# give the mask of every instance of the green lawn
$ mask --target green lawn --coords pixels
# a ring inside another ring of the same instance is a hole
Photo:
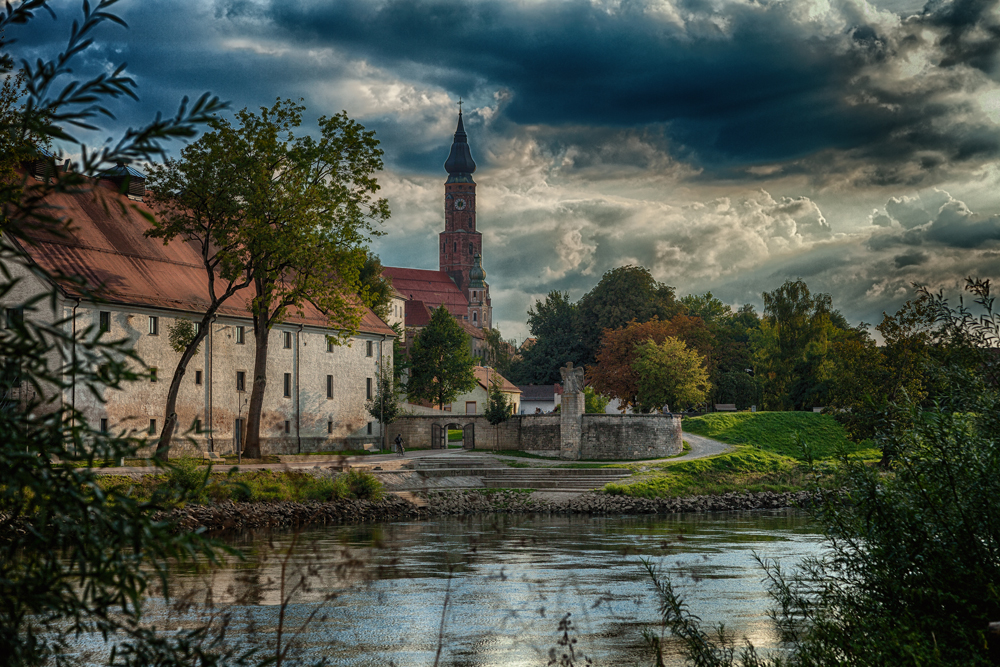
[[[644,469],[639,469],[636,474],[620,483],[610,483],[603,488],[606,493],[650,498],[721,494],[732,491],[795,491],[806,487],[809,471],[795,459],[747,446],[742,446],[731,452],[710,458],[662,464]],[[640,467],[633,465],[628,466],[636,469]]]
[[[845,430],[832,416],[809,412],[741,412],[737,413],[713,413],[699,417],[684,419],[683,426],[685,431],[711,438],[730,444],[748,444],[766,451],[802,460],[804,455],[801,449],[796,445],[795,434],[799,433],[812,450],[815,459],[831,459],[844,452],[867,459],[878,459],[882,455],[867,442],[858,444],[850,441]]]

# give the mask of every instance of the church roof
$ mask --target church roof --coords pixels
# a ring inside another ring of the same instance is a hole
[[[453,181],[453,177],[468,176],[471,181],[471,175],[476,169],[476,165],[472,157],[465,130],[461,112],[460,112],[456,131],[450,153],[444,165],[445,169],[450,175],[449,182]],[[459,178],[457,180],[465,180]]]
[[[51,213],[71,222],[69,230],[55,229],[42,222],[25,229],[31,241],[22,248],[31,260],[51,274],[80,277],[96,288],[96,293],[111,303],[169,309],[191,313],[204,312],[209,302],[206,273],[196,246],[178,239],[166,244],[143,234],[152,227],[143,214],[154,215],[155,211],[144,202],[127,199],[111,181],[101,180],[91,193],[80,194],[54,193],[45,199]],[[248,318],[253,288],[247,288],[228,299],[218,311],[220,315]],[[359,331],[394,336],[394,331],[369,309],[365,308]],[[305,303],[302,316],[290,314],[286,321],[325,327],[329,326],[327,318],[310,304]],[[69,297],[82,296],[78,286],[68,281],[60,281],[57,286]]]
[[[408,300],[421,301],[433,310],[444,304],[452,314],[461,316],[468,315],[468,301],[465,295],[446,272],[440,271],[394,267],[384,267],[382,275],[390,278],[394,288]]]

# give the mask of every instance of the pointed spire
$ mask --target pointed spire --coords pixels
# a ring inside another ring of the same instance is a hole
[[[476,165],[472,157],[465,128],[461,108],[462,102],[460,99],[458,122],[451,150],[444,166],[446,170],[450,175],[449,182],[460,180],[467,180],[471,182],[471,175],[476,169]]]

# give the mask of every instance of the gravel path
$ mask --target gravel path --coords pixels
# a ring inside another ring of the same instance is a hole
[[[712,439],[687,432],[683,432],[683,439],[689,443],[690,447],[690,451],[683,456],[671,459],[671,461],[681,461],[702,458],[723,453],[731,449],[730,445]]]

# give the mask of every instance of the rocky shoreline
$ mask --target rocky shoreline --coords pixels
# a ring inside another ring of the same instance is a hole
[[[195,505],[159,514],[157,518],[174,522],[180,530],[205,529],[213,533],[250,530],[364,523],[429,517],[499,513],[520,514],[624,515],[761,510],[808,506],[812,497],[808,491],[792,492],[728,493],[724,495],[650,499],[592,493],[585,493],[561,500],[539,500],[522,491],[499,490],[489,493],[474,491],[451,491],[414,494],[416,502],[391,494],[379,501],[347,500],[317,503],[277,502],[273,503],[257,502]]]

